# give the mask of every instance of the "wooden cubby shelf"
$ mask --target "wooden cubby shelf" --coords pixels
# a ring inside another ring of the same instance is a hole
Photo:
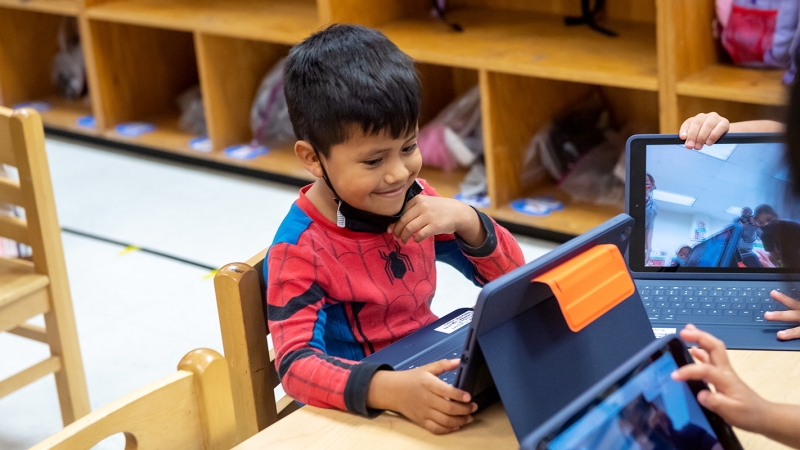
[[[715,0],[609,0],[600,24],[620,34],[609,38],[585,26],[565,27],[563,17],[579,15],[580,2],[573,0],[447,0],[447,19],[463,28],[460,33],[432,14],[429,0],[0,0],[0,104],[6,107],[33,101],[45,101],[50,109],[42,114],[46,127],[124,144],[299,181],[313,180],[298,162],[290,145],[279,146],[249,161],[227,157],[225,148],[251,142],[250,110],[260,83],[272,67],[290,51],[291,46],[330,23],[355,23],[378,29],[416,60],[423,88],[420,126],[424,126],[452,101],[478,84],[480,93],[489,207],[482,210],[498,219],[554,239],[580,234],[621,212],[621,208],[575,202],[549,178],[523,179],[523,166],[530,138],[554,117],[596,92],[608,105],[613,123],[638,132],[676,133],[684,119],[702,112],[715,111],[733,121],[784,118],[787,91],[780,70],[760,70],[732,66],[712,35]],[[52,62],[58,50],[58,29],[65,16],[78,17],[90,96],[77,102],[62,99],[51,81]],[[198,83],[202,92],[210,152],[191,149],[190,141],[199,136],[180,130],[176,96]],[[442,196],[451,197],[458,193],[467,169],[446,171],[424,166],[422,174]],[[510,205],[515,199],[545,196],[563,202],[564,208],[544,216],[530,216],[514,211]],[[114,128],[123,122],[152,122],[155,131],[136,137],[121,137]],[[78,118],[94,116],[96,128],[79,127]]]
[[[455,9],[447,19],[462,26],[463,32],[455,32],[440,20],[426,16],[401,20],[377,27],[402,49],[415,59],[426,62],[545,78],[656,91],[658,89],[655,32],[652,24],[628,22],[610,22],[608,27],[621,30],[618,38],[602,36],[586,27],[564,27],[562,17],[550,14],[480,8]]]
[[[782,84],[783,70],[748,69],[725,64],[714,64],[685,78],[677,84],[677,93],[681,95],[743,102],[768,105],[781,105],[785,103],[788,89]]]
[[[0,8],[8,8],[57,14],[68,16],[77,16],[79,13],[79,7],[78,0],[0,0]]]
[[[112,0],[89,7],[86,14],[92,19],[187,31],[198,31],[220,35],[265,40],[278,43],[293,44],[301,40],[320,27],[315,0]]]

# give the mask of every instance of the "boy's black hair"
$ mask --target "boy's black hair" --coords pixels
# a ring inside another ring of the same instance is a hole
[[[295,134],[299,139],[307,141],[320,153],[327,157],[332,146],[348,140],[347,126],[358,125],[367,136],[387,132],[395,139],[408,135],[416,128],[420,111],[421,97],[420,82],[412,59],[402,52],[380,32],[361,26],[335,24],[309,37],[290,51],[284,70],[284,90],[290,117]]]
[[[756,217],[762,214],[769,214],[775,217],[778,217],[778,215],[775,211],[771,206],[766,204],[762,204],[755,209],[755,213],[754,214]]]

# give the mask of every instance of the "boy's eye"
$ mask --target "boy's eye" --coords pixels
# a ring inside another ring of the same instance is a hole
[[[365,165],[370,166],[377,166],[381,161],[381,159],[374,159],[372,160],[368,160],[363,162]]]
[[[417,149],[417,143],[415,143],[405,148],[404,147],[402,151],[405,153],[410,153]]]

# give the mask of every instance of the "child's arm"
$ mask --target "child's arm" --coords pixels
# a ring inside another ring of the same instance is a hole
[[[705,145],[711,145],[717,141],[721,136],[728,132],[736,133],[759,132],[785,132],[785,125],[779,122],[768,120],[756,120],[731,123],[725,118],[714,112],[709,113],[702,113],[688,119],[681,125],[679,134],[680,138],[685,140],[685,144],[686,148],[699,150]]]
[[[765,400],[749,388],[735,373],[728,360],[724,343],[710,334],[702,331],[692,325],[688,325],[679,334],[684,341],[697,343],[699,347],[690,349],[691,354],[701,364],[690,364],[682,367],[673,373],[672,378],[678,381],[701,380],[714,385],[715,391],[704,390],[698,393],[697,399],[703,406],[719,415],[730,425],[765,435],[769,438],[796,448],[800,447],[800,406],[771,403]]]

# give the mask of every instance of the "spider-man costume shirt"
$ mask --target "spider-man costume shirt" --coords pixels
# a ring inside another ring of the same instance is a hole
[[[310,185],[300,189],[300,196],[284,219],[268,252],[264,272],[267,288],[267,316],[276,356],[275,361],[284,390],[297,401],[316,406],[343,409],[366,416],[377,415],[379,411],[368,409],[366,403],[368,386],[375,371],[391,367],[358,361],[437,319],[429,308],[436,286],[436,261],[442,261],[456,268],[479,287],[525,263],[521,249],[512,235],[486,215],[478,213],[488,235],[481,247],[471,247],[452,234],[435,236],[420,243],[401,244],[391,233],[376,234],[357,232],[338,227],[322,215],[305,195]],[[424,190],[421,195],[438,195],[421,179]]]

